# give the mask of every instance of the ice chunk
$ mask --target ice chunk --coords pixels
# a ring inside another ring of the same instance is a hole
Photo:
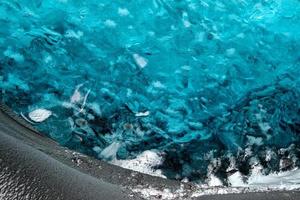
[[[222,186],[223,184],[220,179],[213,175],[211,175],[209,181],[208,180],[208,185],[212,187],[218,186]]]
[[[42,122],[49,118],[52,114],[52,112],[46,109],[41,108],[30,112],[28,115],[31,120],[35,122]]]
[[[143,68],[147,66],[148,62],[148,60],[147,59],[143,57],[138,54],[133,54],[133,57],[137,65],[141,68]]]
[[[111,160],[116,158],[116,154],[119,149],[121,146],[122,145],[118,142],[114,142],[111,144],[103,150],[102,151],[99,156],[102,158],[106,159],[107,160]]]
[[[270,187],[276,189],[291,189],[300,188],[299,181],[300,175],[300,171],[299,169],[295,169],[293,170],[284,172],[276,173],[272,173],[268,175],[264,175],[258,172],[256,173],[252,173],[248,180],[248,185],[251,186],[261,186],[259,187],[265,186]]]
[[[158,152],[149,150],[148,150],[146,151],[145,151],[139,155],[134,159],[130,160],[114,160],[110,162],[112,163],[121,166],[121,167],[129,169],[143,173],[152,175],[156,176],[165,177],[160,170],[155,170],[154,167],[156,167],[160,165],[163,161],[162,157],[160,156]]]
[[[235,172],[235,173],[229,176],[228,178],[228,182],[229,182],[231,186],[236,187],[241,187],[245,186],[245,181],[244,183],[243,178],[240,172]]]
[[[148,111],[144,111],[146,112],[140,112],[135,114],[136,117],[145,117],[149,115],[151,113]]]

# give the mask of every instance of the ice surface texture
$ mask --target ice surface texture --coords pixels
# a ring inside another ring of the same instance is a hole
[[[156,150],[165,160],[157,166],[167,177],[180,179],[186,177],[192,180],[205,181],[212,173],[226,185],[228,176],[237,171],[247,178],[253,168],[259,166],[264,174],[299,167],[300,114],[300,2],[296,0],[228,0],[224,1],[210,0],[131,0],[123,1],[101,0],[78,1],[74,0],[1,0],[0,5],[0,77],[1,99],[40,130],[65,146],[102,159],[133,159],[141,153],[148,150]]]

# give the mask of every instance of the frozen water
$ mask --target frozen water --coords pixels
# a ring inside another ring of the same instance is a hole
[[[161,171],[163,176],[174,179],[181,179],[216,185],[227,185],[249,183],[255,169],[263,176],[295,170],[300,166],[300,93],[299,88],[300,78],[300,2],[296,0],[251,0],[247,1],[185,0],[122,1],[94,0],[87,1],[63,0],[38,1],[24,0],[2,0],[0,4],[0,76],[1,100],[26,119],[32,122],[42,132],[63,145],[89,155],[131,168],[133,162],[138,165],[146,152],[159,152],[159,160],[148,168]]]
[[[165,178],[166,177],[162,174],[161,170],[156,169],[156,167],[162,164],[163,160],[161,156],[160,156],[158,152],[148,150],[143,152],[135,158],[134,159],[124,160],[113,159],[110,163],[129,169],[154,176],[157,176]]]
[[[42,122],[44,121],[51,116],[52,112],[48,110],[44,109],[37,109],[33,111],[28,114],[29,117],[32,121],[37,122]]]

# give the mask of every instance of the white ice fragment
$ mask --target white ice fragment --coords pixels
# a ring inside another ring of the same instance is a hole
[[[148,60],[147,59],[143,57],[138,54],[133,54],[133,57],[137,65],[141,68],[143,68],[147,66],[148,62]]]
[[[137,117],[145,117],[149,115],[151,113],[148,111],[144,112],[139,112],[134,115]]]
[[[110,19],[107,19],[104,23],[104,25],[111,28],[115,28],[117,24],[116,23],[116,22]]]
[[[31,120],[35,122],[42,122],[44,121],[52,115],[52,112],[48,110],[44,109],[37,109],[29,113],[29,115],[28,115]]]
[[[235,173],[228,177],[228,182],[232,185],[230,186],[237,187],[241,187],[245,186],[245,184],[242,178],[242,176],[240,172],[235,172]]]
[[[122,145],[118,142],[114,142],[111,144],[103,150],[102,151],[100,154],[100,157],[103,158],[110,160],[114,159],[116,158],[116,154],[118,150],[121,146]]]
[[[145,151],[139,155],[134,159],[130,160],[120,160],[114,159],[116,160],[111,161],[111,163],[127,169],[129,169],[143,173],[152,175],[153,176],[157,176],[165,178],[164,174],[163,176],[161,170],[155,170],[154,167],[159,165],[162,164],[163,160],[163,159],[157,152],[149,150],[148,150],[146,151]]]
[[[121,16],[128,16],[130,14],[127,8],[118,8],[118,14]]]
[[[222,186],[223,184],[220,179],[213,175],[211,175],[210,178],[209,182],[208,180],[208,185],[212,187],[218,186]]]
[[[186,177],[182,179],[181,182],[186,183],[190,182],[188,181],[190,180]]]

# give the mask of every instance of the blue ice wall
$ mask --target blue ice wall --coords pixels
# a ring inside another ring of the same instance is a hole
[[[33,124],[41,131],[66,146],[103,159],[112,159],[100,153],[104,149],[112,144],[117,148],[116,159],[133,158],[144,150],[155,149],[163,153],[164,162],[160,167],[169,178],[179,178],[188,177],[192,180],[204,180],[211,172],[222,178],[226,184],[226,177],[235,171],[240,171],[243,175],[247,176],[255,164],[263,165],[264,173],[289,169],[299,166],[300,102],[299,84],[300,66],[300,2],[296,0],[229,0],[225,1],[207,0],[131,0],[124,1],[100,0],[79,1],[72,0],[1,0],[0,5],[0,76],[1,99],[18,113],[29,119],[29,113],[40,108],[46,109],[52,112],[51,116],[42,122]]]

